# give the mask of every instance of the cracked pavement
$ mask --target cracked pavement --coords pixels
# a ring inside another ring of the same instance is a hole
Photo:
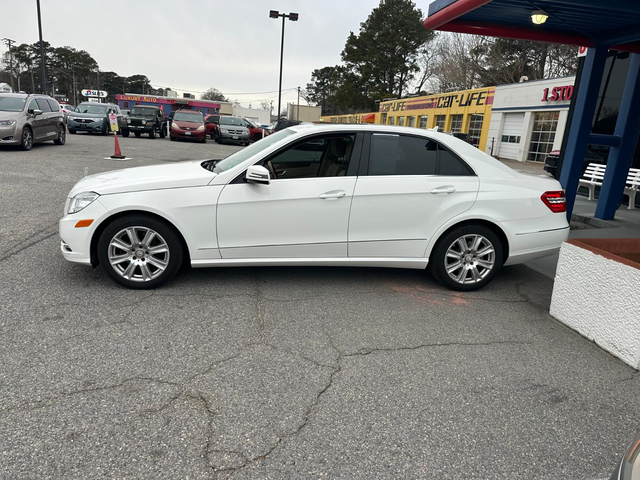
[[[63,147],[37,145],[31,153],[1,149],[0,328],[0,478],[425,478],[606,479],[636,432],[640,378],[634,371],[548,316],[552,282],[524,266],[505,268],[494,282],[482,291],[462,294],[445,290],[422,271],[354,268],[254,268],[187,270],[159,290],[139,292],[119,288],[101,271],[64,262],[53,222],[59,215],[76,170],[121,168],[121,163],[95,160],[110,139],[76,135]],[[144,156],[126,167],[192,156],[219,158],[230,152],[210,143],[204,146],[122,138],[122,146],[146,151]]]

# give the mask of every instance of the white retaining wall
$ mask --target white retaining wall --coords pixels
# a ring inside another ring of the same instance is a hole
[[[640,270],[593,253],[590,251],[565,242],[561,247],[550,310],[551,315],[634,368],[640,370]]]

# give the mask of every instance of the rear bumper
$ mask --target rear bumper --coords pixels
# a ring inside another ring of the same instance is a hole
[[[508,258],[504,265],[512,265],[527,262],[539,258],[555,254],[559,251],[561,244],[568,239],[570,229],[567,225],[562,227],[534,232],[521,232],[510,237],[510,250]]]

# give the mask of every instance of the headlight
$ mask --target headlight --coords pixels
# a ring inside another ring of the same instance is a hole
[[[201,131],[205,130],[205,126],[203,125],[202,125],[198,127],[197,130],[197,131]]]
[[[12,126],[16,124],[16,121],[14,120],[8,120],[6,121],[0,121],[0,126]]]
[[[220,128],[220,131],[224,133],[228,133],[228,130],[225,128]]]
[[[141,123],[143,124],[141,125],[145,125],[146,124],[146,120],[143,119]]]
[[[131,122],[131,120],[129,119],[127,119],[127,124],[130,124]]]
[[[84,192],[79,194],[72,198],[70,203],[69,208],[67,213],[71,214],[76,213],[82,210],[88,206],[96,200],[100,196],[94,192]]]
[[[78,119],[76,117],[68,116],[68,120],[71,120],[74,121]]]
[[[171,127],[171,128],[175,128],[177,129],[180,127],[174,122],[172,122]]]

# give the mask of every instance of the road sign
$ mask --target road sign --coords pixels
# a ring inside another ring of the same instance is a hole
[[[111,131],[116,132],[117,132],[119,128],[117,118],[117,116],[113,113],[109,115],[110,127]]]
[[[86,97],[91,97],[106,98],[109,92],[100,90],[83,89],[81,92],[82,95]]]

